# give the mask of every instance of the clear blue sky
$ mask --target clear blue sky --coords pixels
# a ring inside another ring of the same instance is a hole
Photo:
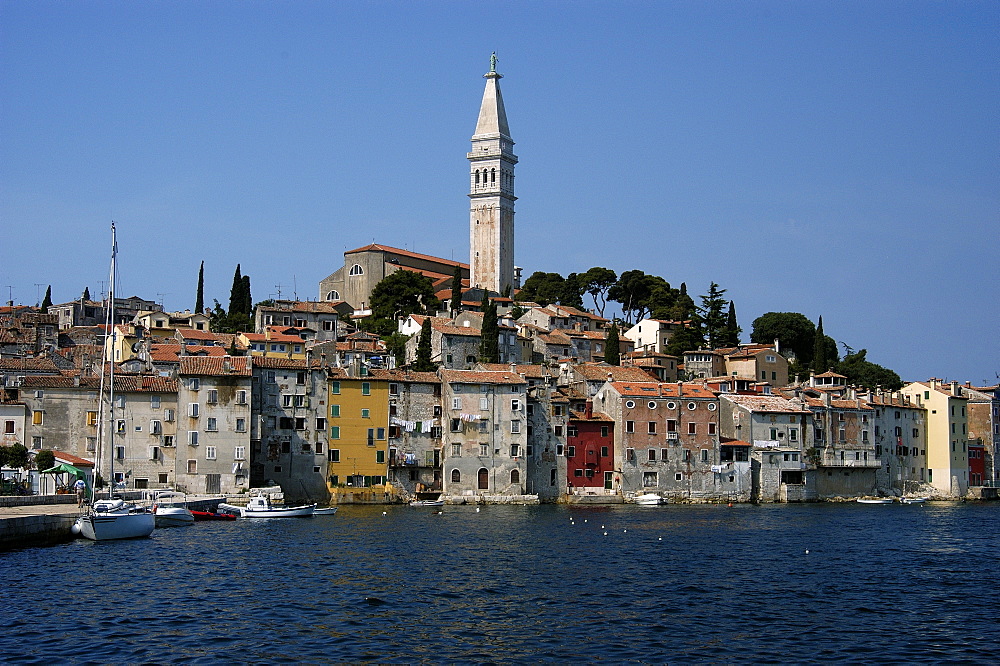
[[[1000,373],[1000,2],[267,2],[59,2],[3,0],[0,4],[0,282],[3,300],[34,304],[50,283],[56,303],[78,297],[85,285],[96,295],[108,269],[108,222],[118,222],[123,294],[161,300],[167,309],[193,308],[198,264],[206,263],[206,299],[227,302],[235,264],[251,276],[254,300],[278,295],[317,298],[317,282],[342,264],[342,252],[373,241],[468,261],[468,152],[491,52],[497,51],[506,107],[518,156],[515,262],[526,271],[580,272],[597,265],[656,274],[698,296],[715,280],[734,298],[746,340],[754,318],[770,310],[824,317],[825,332],[912,380],[935,376],[979,383]]]

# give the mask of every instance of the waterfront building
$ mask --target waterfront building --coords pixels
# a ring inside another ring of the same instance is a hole
[[[384,492],[388,473],[389,385],[389,375],[384,370],[372,370],[360,363],[344,368],[327,368],[329,447],[327,469],[327,482],[332,494],[352,493],[359,488],[376,492]]]
[[[441,378],[444,417],[448,424],[443,433],[444,463],[444,492],[455,499],[474,498],[481,495],[504,496],[522,496],[526,494],[527,471],[526,454],[527,437],[526,418],[526,380],[516,373],[442,369],[438,371]]]
[[[882,462],[877,472],[876,485],[888,494],[919,495],[927,493],[927,446],[926,409],[911,399],[910,395],[878,389],[859,396],[874,409],[873,431],[876,457]]]
[[[914,382],[902,387],[901,392],[927,409],[927,480],[941,496],[956,498],[965,497],[969,486],[968,435],[968,400],[958,382],[944,383],[934,377],[925,382]]]
[[[967,383],[962,387],[963,395],[968,396],[968,436],[970,445],[974,442],[983,449],[983,480],[978,485],[998,481],[997,466],[1000,462],[996,454],[1000,449],[1000,386],[974,387]]]
[[[614,443],[615,423],[613,418],[601,412],[594,411],[592,400],[587,399],[583,410],[571,410],[568,418],[565,454],[567,475],[565,479],[566,491],[570,498],[582,496],[586,497],[615,495],[619,492],[614,483],[615,465],[615,448]]]
[[[181,356],[178,371],[177,404],[177,427],[178,489],[188,493],[213,495],[238,493],[250,487],[250,399],[252,388],[251,358],[244,356],[203,357]]]
[[[722,465],[720,458],[719,400],[713,392],[701,385],[684,383],[632,382],[608,381],[594,397],[594,409],[606,413],[615,421],[615,448],[614,469],[618,471],[621,490],[627,495],[650,492],[677,499],[729,499],[743,481],[733,465]]]
[[[404,370],[394,370],[387,373],[389,409],[389,470],[390,482],[407,496],[428,497],[420,493],[440,493],[443,489],[442,463],[443,453],[441,390],[441,381],[436,373]]]
[[[327,373],[317,363],[299,359],[260,357],[252,360],[253,379],[250,474],[252,487],[277,484],[281,486],[288,500],[325,500],[330,496],[327,484]]]

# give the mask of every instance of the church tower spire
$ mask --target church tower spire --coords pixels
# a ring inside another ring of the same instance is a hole
[[[514,235],[514,166],[518,160],[512,151],[514,143],[511,139],[499,83],[501,76],[496,70],[496,56],[493,52],[490,71],[484,76],[487,80],[470,152],[467,156],[470,163],[470,286],[501,293],[509,286],[513,289],[515,282],[513,255]]]

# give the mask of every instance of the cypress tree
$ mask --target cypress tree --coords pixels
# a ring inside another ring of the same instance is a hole
[[[735,310],[734,302],[730,301],[726,324],[723,335],[723,344],[730,346],[736,346],[740,344],[740,335],[742,330],[738,325]]]
[[[499,327],[496,303],[490,300],[484,291],[483,304],[483,322],[481,330],[481,339],[479,355],[479,360],[484,363],[499,363]]]
[[[85,287],[84,291],[81,298],[85,301],[90,301],[91,299],[91,295],[89,289],[89,287]]]
[[[620,342],[618,329],[616,323],[612,323],[611,329],[609,331],[605,345],[604,360],[608,364],[616,366],[620,365]]]
[[[452,278],[451,293],[451,312],[453,316],[461,311],[462,289],[462,284],[461,267],[456,265]]]
[[[242,278],[242,289],[241,289],[243,313],[248,316],[252,316],[253,312],[253,308],[251,292],[250,279],[249,275],[244,275]]]
[[[204,312],[204,262],[202,261],[199,269],[195,307],[194,312],[200,314]]]
[[[237,264],[233,280],[229,305],[228,314],[233,315],[242,311],[242,302],[243,282],[241,272],[240,264]]]
[[[416,357],[413,367],[414,370],[420,372],[432,372],[436,370],[436,366],[431,359],[432,354],[431,339],[432,335],[431,328],[431,321],[430,317],[426,317],[421,327],[420,337],[418,343]]]
[[[51,285],[49,285],[46,291],[45,295],[43,299],[40,307],[43,314],[48,312],[48,308],[52,305],[51,292]]]
[[[818,374],[825,372],[829,370],[826,352],[825,336],[823,329],[822,317],[820,315],[814,337],[813,370]]]

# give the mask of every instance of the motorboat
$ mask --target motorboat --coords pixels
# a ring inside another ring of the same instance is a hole
[[[193,516],[195,521],[231,521],[236,520],[237,516],[231,513],[214,512],[194,510],[190,510]]]
[[[902,497],[899,501],[903,504],[922,504],[928,501],[928,497]]]
[[[318,516],[330,516],[335,515],[339,507],[334,506],[330,507],[316,508],[313,513],[313,515]]]
[[[856,503],[869,504],[891,504],[895,501],[891,498],[858,498]]]
[[[418,507],[436,507],[443,506],[446,502],[442,497],[437,499],[416,499],[409,502],[409,506]]]
[[[655,493],[644,493],[636,496],[634,500],[637,505],[642,505],[646,506],[659,505],[663,503],[663,498],[659,495]]]
[[[226,504],[219,504],[219,509],[236,514],[244,518],[273,518],[306,517],[312,516],[316,510],[317,504],[304,505],[291,507],[272,503],[269,495],[261,494],[251,496],[246,507],[242,507]]]
[[[154,515],[144,508],[138,507],[119,498],[95,501],[86,515],[80,516],[72,527],[73,533],[95,541],[149,537],[155,528]]]
[[[194,525],[195,520],[192,511],[188,509],[185,493],[170,491],[161,491],[154,496],[152,510],[157,528]]]

